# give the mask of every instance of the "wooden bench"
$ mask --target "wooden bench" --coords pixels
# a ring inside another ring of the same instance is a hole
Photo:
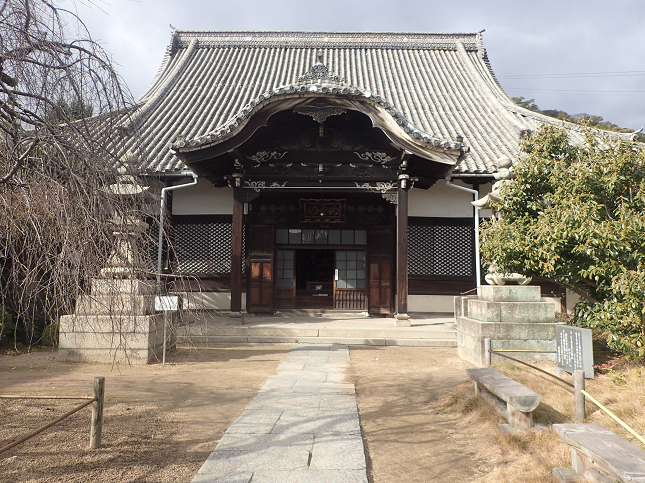
[[[467,369],[467,373],[475,383],[475,393],[486,400],[508,421],[511,431],[516,429],[523,430],[533,428],[532,411],[537,407],[541,399],[541,395],[527,388],[521,384],[505,376],[493,368],[479,368],[477,369]],[[501,426],[502,430],[510,429]],[[502,401],[506,402],[505,406]]]
[[[600,425],[596,424],[554,424],[553,428],[556,432],[571,448],[572,468],[553,468],[553,475],[557,481],[564,483],[583,481],[587,480],[599,483],[613,483],[617,481],[628,483],[645,483],[645,450],[626,440]]]

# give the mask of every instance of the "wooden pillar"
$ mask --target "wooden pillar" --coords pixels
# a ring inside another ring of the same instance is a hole
[[[231,305],[230,309],[233,314],[240,314],[242,309],[242,244],[243,222],[244,206],[242,182],[241,175],[237,176],[234,175],[235,184],[233,188],[232,234],[231,267]]]
[[[407,314],[408,308],[408,220],[408,200],[409,176],[403,173],[399,178],[397,209],[397,282],[396,326],[410,326],[409,317]]]

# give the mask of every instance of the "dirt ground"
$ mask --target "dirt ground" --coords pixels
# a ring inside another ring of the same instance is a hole
[[[373,483],[400,482],[461,482],[474,481],[491,469],[487,460],[489,441],[484,432],[480,432],[459,414],[437,410],[437,405],[448,397],[454,388],[469,381],[465,373],[466,365],[457,356],[455,349],[435,349],[393,347],[352,349],[351,354],[361,423],[368,460],[368,476]]]
[[[106,397],[103,446],[98,452],[88,449],[90,410],[85,409],[58,425],[0,456],[0,481],[25,483],[64,482],[189,482],[229,425],[234,421],[288,352],[289,345],[254,345],[200,349],[181,348],[168,357],[169,364],[112,368],[106,365],[73,364],[58,361],[55,352],[40,352],[15,356],[0,356],[0,393],[79,395],[91,394],[94,376],[106,376]],[[486,404],[469,414],[464,414],[463,408],[473,404],[472,386],[465,375],[466,365],[457,357],[455,349],[389,347],[385,348],[350,348],[351,364],[347,377],[355,384],[368,465],[370,483],[427,482],[551,481],[543,468],[540,479],[517,478],[533,464],[535,451],[551,451],[551,447],[524,441],[502,441],[495,427],[500,417]],[[0,447],[76,406],[78,401],[30,401],[0,400]],[[460,409],[448,408],[456,398],[463,402]]]
[[[265,345],[238,347],[222,347],[194,350],[183,348],[168,356],[166,365],[124,366],[112,368],[108,365],[66,363],[58,361],[55,352],[39,352],[15,356],[0,356],[0,394],[57,395],[92,395],[94,376],[105,376],[105,402],[102,447],[99,451],[89,449],[90,408],[86,408],[59,424],[0,456],[0,482],[60,483],[189,482],[215,446],[225,430],[235,420],[289,351],[290,345]],[[0,400],[0,446],[5,444],[72,409],[83,401]]]

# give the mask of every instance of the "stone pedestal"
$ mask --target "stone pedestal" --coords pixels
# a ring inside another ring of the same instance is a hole
[[[157,293],[155,285],[137,278],[146,265],[138,249],[138,242],[148,226],[140,217],[138,206],[153,199],[146,187],[140,185],[133,166],[119,168],[118,182],[107,189],[121,202],[120,210],[114,211],[110,224],[116,241],[106,266],[100,271],[101,278],[92,280],[90,293],[78,297],[74,314],[60,317],[59,353],[63,358],[112,363],[116,362],[145,363],[162,360],[164,340],[164,313],[155,313],[154,300]],[[167,327],[166,350],[173,349],[176,342],[175,325],[177,314],[173,313],[166,316]]]
[[[480,286],[480,296],[455,297],[455,313],[458,341],[458,353],[461,358],[479,367],[484,367],[484,338],[491,338],[491,349],[542,350],[555,350],[555,307],[551,302],[542,298],[540,286],[498,285]],[[524,360],[547,358],[555,361],[555,354],[533,353],[523,353],[507,353],[512,357]],[[498,356],[492,355],[492,363],[503,359]]]
[[[94,279],[92,283],[90,294],[81,296],[77,301],[75,314],[60,317],[59,354],[63,359],[113,363],[114,362],[147,363],[162,359],[164,314],[154,312],[154,302],[155,286],[144,281],[133,279]],[[176,342],[176,334],[173,328],[175,324],[176,313],[172,314],[172,322],[167,328],[167,351],[174,349]]]
[[[244,314],[240,312],[231,312],[228,317],[227,320],[227,325],[243,325],[244,323]]]
[[[400,327],[410,327],[411,323],[410,318],[408,314],[402,314],[400,313],[395,315],[395,326]]]

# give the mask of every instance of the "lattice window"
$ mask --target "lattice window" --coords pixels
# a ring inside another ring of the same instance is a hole
[[[408,250],[408,275],[454,277],[473,277],[474,254],[473,249],[473,227],[465,225],[409,225],[408,230],[409,245]]]
[[[176,228],[177,271],[181,273],[230,273],[232,228],[230,223],[177,223]],[[243,254],[245,251],[245,241],[243,237]]]
[[[422,225],[408,225],[408,275],[430,275],[434,274],[434,268],[433,257],[429,256],[432,252],[434,240],[434,227]]]
[[[242,272],[244,276],[246,273],[246,262],[245,264],[246,256],[246,230],[243,229],[242,236]]]
[[[435,265],[435,271],[437,275],[460,277],[469,277],[473,276],[472,270],[473,264],[473,228],[469,226],[435,226],[435,249],[433,253]]]

